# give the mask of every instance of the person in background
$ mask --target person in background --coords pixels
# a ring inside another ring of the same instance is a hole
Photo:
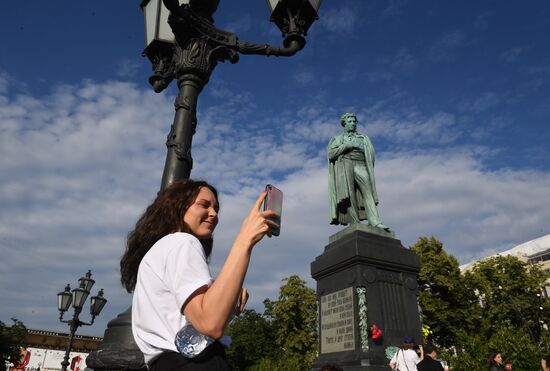
[[[428,345],[424,346],[424,356],[422,360],[417,364],[417,371],[445,371],[440,361],[436,360],[437,354],[436,348],[432,345],[428,344]]]
[[[395,354],[390,361],[389,365],[393,370],[400,371],[417,371],[417,364],[422,360],[423,356],[423,347],[419,346],[421,356],[419,357],[413,349],[415,344],[414,339],[410,336],[406,336],[403,343],[403,348],[398,350]]]
[[[505,371],[505,369],[502,364],[503,364],[503,361],[501,353],[497,352],[493,352],[490,356],[488,362],[488,370],[491,371]]]
[[[20,352],[21,356],[19,362],[10,368],[10,371],[25,371],[26,367],[29,363],[31,355],[31,351],[27,349],[28,348],[24,346],[20,348]]]
[[[540,362],[542,371],[550,371],[550,354],[549,356],[543,357],[542,356]]]

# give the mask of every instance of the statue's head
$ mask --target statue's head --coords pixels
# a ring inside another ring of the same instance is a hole
[[[353,113],[346,113],[342,115],[340,119],[341,126],[345,127],[346,123],[349,119],[355,119],[355,122],[357,122],[357,116]]]

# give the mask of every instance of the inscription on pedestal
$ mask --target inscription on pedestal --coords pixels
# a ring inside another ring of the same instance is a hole
[[[355,350],[355,332],[354,334],[355,322],[353,296],[353,288],[351,287],[320,297],[320,332],[321,354],[345,351]]]

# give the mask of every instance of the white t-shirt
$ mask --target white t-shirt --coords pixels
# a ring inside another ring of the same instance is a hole
[[[203,247],[197,238],[187,233],[177,232],[164,237],[154,244],[141,261],[138,272],[137,281],[133,296],[132,309],[132,332],[136,343],[143,353],[146,364],[165,351],[177,351],[174,341],[176,334],[187,322],[186,318],[181,312],[181,308],[191,294],[201,287],[212,284],[212,280]]]
[[[390,364],[397,364],[397,371],[417,371],[416,365],[420,362],[420,358],[414,350],[410,349],[405,350],[401,349],[390,359]]]

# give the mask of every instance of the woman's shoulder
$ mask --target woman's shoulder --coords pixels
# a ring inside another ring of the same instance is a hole
[[[167,235],[161,238],[157,243],[170,244],[179,244],[188,242],[193,243],[199,243],[200,245],[200,242],[196,237],[191,234],[184,232],[175,232]]]
[[[182,232],[174,232],[163,237],[155,243],[149,251],[148,254],[153,255],[169,255],[175,251],[180,250],[183,248],[194,248],[199,251],[203,251],[200,241],[194,236],[188,233]]]

